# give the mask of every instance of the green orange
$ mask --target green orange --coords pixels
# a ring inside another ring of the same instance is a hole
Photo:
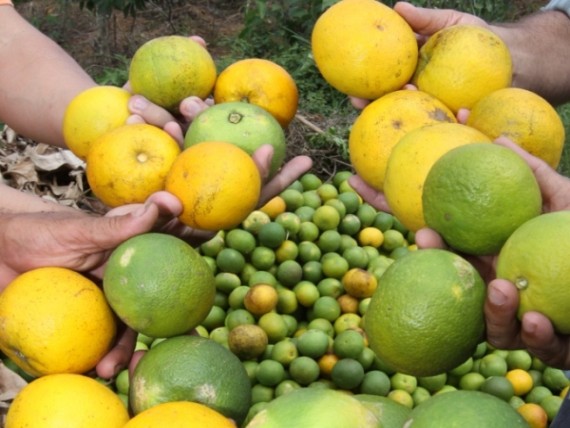
[[[471,356],[482,339],[484,330],[483,304],[485,297],[485,285],[479,274],[469,262],[454,253],[439,249],[424,249],[416,251],[394,261],[384,273],[364,315],[364,326],[371,348],[383,362],[396,371],[415,376],[432,376],[451,370]]]
[[[479,255],[496,254],[511,234],[524,222],[540,214],[542,207],[542,199],[538,184],[531,169],[520,156],[508,148],[494,144],[474,143],[455,148],[445,154],[434,163],[425,180],[422,198],[425,222],[430,227],[440,233],[447,243],[452,247],[467,254]]]
[[[200,254],[184,241],[171,235],[156,233],[147,233],[130,238],[114,250],[107,263],[103,279],[103,288],[106,297],[116,314],[131,328],[148,336],[162,338],[186,333],[205,319],[213,305],[216,291],[215,278],[210,268]]]
[[[564,256],[570,247],[570,211],[560,211],[543,214],[528,221],[518,228],[507,240],[499,254],[497,264],[497,277],[507,279],[514,283],[519,291],[520,300],[518,313],[521,318],[527,311],[537,311],[547,316],[552,322],[556,330],[563,334],[570,334],[570,321],[567,316],[570,310],[570,300],[567,293],[570,275],[570,268]]]
[[[148,351],[141,359],[133,372],[129,397],[129,403],[135,415],[158,404],[173,401],[189,401],[201,403],[211,408],[241,424],[244,420],[251,404],[251,384],[247,373],[239,358],[226,348],[213,340],[197,336],[183,335],[166,339]]]

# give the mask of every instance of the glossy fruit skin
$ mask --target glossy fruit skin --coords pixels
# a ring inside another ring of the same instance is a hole
[[[364,316],[364,326],[369,342],[369,346],[384,363],[394,370],[414,376],[433,376],[450,370],[462,363],[471,355],[483,338],[484,330],[483,306],[485,297],[485,285],[479,274],[469,262],[452,252],[439,249],[423,249],[412,252],[394,261],[385,272]]]

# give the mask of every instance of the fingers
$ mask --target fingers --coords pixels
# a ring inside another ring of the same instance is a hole
[[[557,172],[543,160],[529,153],[513,141],[503,136],[495,139],[495,144],[501,145],[514,151],[525,160],[532,170],[540,187],[543,199],[543,211],[547,212],[565,210],[570,209],[570,180]]]
[[[350,96],[349,99],[353,107],[360,110],[365,108],[370,102],[370,100],[368,100],[360,98]]]
[[[197,115],[210,106],[208,102],[203,100],[198,97],[193,96],[183,99],[179,106],[179,110],[180,112],[188,122],[191,122]]]
[[[130,361],[128,367],[130,379],[132,377],[135,369],[137,365],[141,358],[145,355],[146,351],[145,351],[140,350],[133,353]]]
[[[557,335],[552,324],[547,317],[537,312],[528,312],[523,316],[521,337],[529,352],[546,364],[553,367],[564,368],[570,367],[570,338],[567,336],[561,336]]]
[[[470,24],[483,26],[487,26],[485,21],[473,15],[456,11],[451,9],[433,9],[416,7],[407,2],[399,2],[394,5],[394,10],[404,18],[416,33],[426,36],[430,36],[441,29],[458,24]]]
[[[389,206],[383,193],[378,191],[366,183],[362,178],[357,175],[352,175],[348,180],[350,186],[368,203],[377,209],[383,211],[387,212],[391,212]]]
[[[123,369],[127,367],[133,353],[136,341],[137,333],[129,328],[125,328],[121,333],[115,345],[108,354],[103,357],[96,367],[97,375],[105,379],[109,379],[115,376]]]
[[[488,284],[487,293],[484,309],[486,319],[487,339],[490,344],[500,349],[511,349],[524,348],[520,333],[520,323],[517,318],[517,311],[519,302],[518,291],[512,282],[502,279],[495,279]]]
[[[415,235],[415,242],[419,248],[434,248],[445,249],[446,245],[443,239],[437,232],[432,229],[428,228],[422,228],[417,231]]]
[[[312,159],[307,156],[297,156],[285,164],[280,170],[268,183],[264,185],[262,189],[258,206],[262,206],[273,197],[281,192],[303,174],[311,169],[312,165]]]
[[[131,96],[128,103],[129,110],[132,114],[141,118],[147,123],[158,127],[163,128],[166,123],[171,122],[175,122],[176,120],[173,115],[163,108],[152,103],[147,99],[141,95],[136,94]],[[136,124],[139,119],[135,117],[136,118],[129,118],[128,123],[134,121]]]

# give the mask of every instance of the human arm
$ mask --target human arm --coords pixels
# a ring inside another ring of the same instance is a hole
[[[62,120],[65,109],[70,100],[79,92],[96,84],[81,67],[57,44],[31,25],[12,6],[0,6],[0,13],[0,89],[0,121],[8,124],[18,133],[32,139],[54,145],[63,147]]]

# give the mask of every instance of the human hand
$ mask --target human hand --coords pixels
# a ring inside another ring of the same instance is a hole
[[[570,368],[570,336],[557,335],[549,319],[538,312],[527,312],[519,322],[517,315],[519,301],[518,292],[514,284],[506,280],[495,278],[495,270],[496,256],[466,257],[476,267],[488,284],[487,298],[485,304],[487,339],[490,344],[500,349],[518,349],[525,348],[548,366],[563,368]],[[559,174],[541,159],[531,155],[509,139],[500,136],[495,143],[509,148],[519,154],[532,169],[539,184],[543,200],[543,212],[550,212],[570,209],[570,179]],[[416,234],[416,243],[421,248],[445,248],[444,240],[434,231],[428,228],[419,230]]]
[[[393,8],[410,26],[415,33],[419,46],[423,45],[431,35],[442,29],[455,25],[465,24],[476,25],[488,28],[491,28],[484,20],[474,15],[451,9],[438,9],[418,7],[408,2],[402,1],[395,4]],[[353,97],[349,97],[351,104],[358,109],[362,109],[371,102],[369,100]],[[406,85],[404,89],[413,89],[414,85]]]

